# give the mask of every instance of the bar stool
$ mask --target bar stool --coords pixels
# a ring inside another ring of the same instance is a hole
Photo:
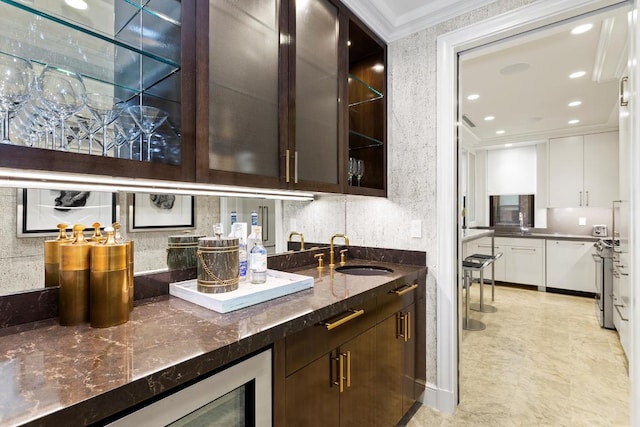
[[[483,273],[484,268],[491,264],[492,259],[488,259],[474,258],[472,255],[463,260],[462,266],[463,268],[463,281],[466,292],[465,299],[465,315],[463,319],[463,330],[478,331],[483,330],[487,327],[483,322],[469,318],[469,312],[470,307],[469,298],[473,270],[474,271],[480,271],[481,277]],[[482,286],[481,289],[481,303],[483,298],[482,291]]]
[[[486,260],[490,262],[485,266],[491,265],[492,280],[491,281],[491,301],[495,301],[495,262],[503,255],[501,251],[493,255],[481,254],[473,254],[466,258],[467,259],[471,258],[481,260]],[[471,310],[489,313],[494,313],[498,309],[488,304],[484,304],[483,298],[484,278],[484,267],[479,269],[480,273],[480,303],[471,305]],[[472,281],[473,283],[473,276]]]

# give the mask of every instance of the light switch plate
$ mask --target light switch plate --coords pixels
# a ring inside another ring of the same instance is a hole
[[[412,220],[410,224],[410,234],[412,238],[422,238],[422,221],[420,220]]]
[[[578,225],[584,226],[585,224],[586,226],[586,217],[579,217]]]

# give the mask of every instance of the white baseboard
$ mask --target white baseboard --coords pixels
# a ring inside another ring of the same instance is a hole
[[[457,406],[457,399],[453,392],[445,390],[441,390],[435,385],[427,382],[425,392],[422,398],[422,403],[443,413],[449,414],[453,414]]]

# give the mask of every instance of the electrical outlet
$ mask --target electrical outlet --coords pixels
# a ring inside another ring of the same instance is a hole
[[[410,236],[413,238],[422,238],[422,224],[421,220],[412,220],[410,224]]]
[[[580,217],[579,216],[578,225],[583,226],[587,224],[586,217]]]

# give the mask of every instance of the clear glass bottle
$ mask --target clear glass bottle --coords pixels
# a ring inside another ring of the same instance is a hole
[[[237,226],[235,236],[239,241],[239,282],[245,282],[247,278],[248,272],[248,262],[247,245],[241,229]]]
[[[262,231],[260,226],[255,226],[255,231],[256,237],[254,245],[251,249],[249,263],[250,267],[250,282],[254,284],[261,284],[266,282],[267,278],[267,252],[262,243]]]

